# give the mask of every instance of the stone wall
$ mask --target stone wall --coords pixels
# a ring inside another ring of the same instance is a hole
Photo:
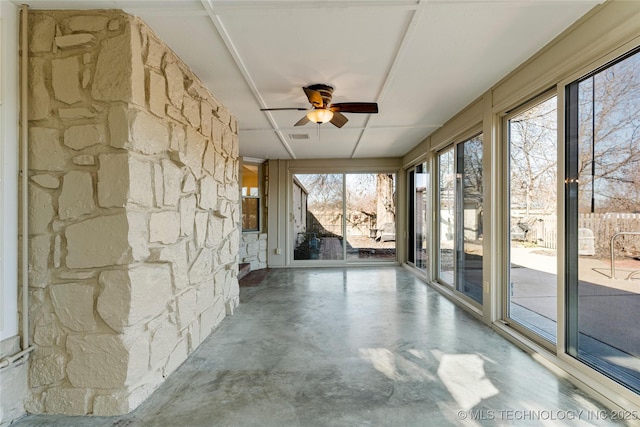
[[[43,413],[111,415],[127,413],[137,406],[169,375],[238,304],[237,274],[239,229],[238,148],[236,120],[207,90],[198,79],[143,22],[120,11],[32,11],[29,20],[29,142],[30,146],[29,233],[30,312],[32,339],[37,346],[31,362],[28,381],[33,395],[26,403],[27,412]]]
[[[249,263],[252,270],[263,269],[267,267],[267,233],[257,233],[247,232],[241,234],[241,239],[239,243],[239,259],[241,263]]]

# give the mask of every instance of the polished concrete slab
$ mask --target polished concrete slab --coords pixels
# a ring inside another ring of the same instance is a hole
[[[118,417],[27,416],[16,422],[15,426],[380,426],[576,425],[621,425],[605,417],[606,409],[569,383],[553,374],[516,347],[427,286],[402,267],[273,269],[260,286],[241,288],[241,304],[235,315],[227,319],[151,397],[132,413]]]

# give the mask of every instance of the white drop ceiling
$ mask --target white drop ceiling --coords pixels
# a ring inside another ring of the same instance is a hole
[[[240,155],[255,159],[401,157],[445,122],[557,36],[601,1],[591,0],[362,0],[339,1],[325,0],[185,0],[181,1],[121,0],[102,1],[12,0],[17,4],[25,3],[36,9],[88,9],[115,8],[140,17],[176,52],[214,94],[239,120]],[[305,111],[283,111],[261,112],[261,108],[310,106],[301,87],[316,83],[335,86],[333,102],[378,102],[379,114],[345,114],[350,121],[341,129],[329,124],[293,127]]]

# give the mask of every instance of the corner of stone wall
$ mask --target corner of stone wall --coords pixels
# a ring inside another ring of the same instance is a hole
[[[87,11],[30,11],[29,78],[29,140],[30,146],[29,253],[31,333],[36,347],[28,374],[32,394],[25,407],[31,413],[115,415],[132,411],[167,377],[238,304],[237,268],[239,232],[238,144],[236,119],[212,96],[193,73],[142,21],[115,10]]]

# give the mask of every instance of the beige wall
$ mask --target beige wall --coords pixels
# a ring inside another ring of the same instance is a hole
[[[32,357],[29,375],[31,395],[26,404],[27,412],[43,413],[111,415],[129,412],[144,400],[238,304],[237,272],[239,229],[238,145],[236,120],[143,22],[118,11],[37,11],[29,14],[29,138],[30,148],[29,273],[32,338],[37,347]]]

